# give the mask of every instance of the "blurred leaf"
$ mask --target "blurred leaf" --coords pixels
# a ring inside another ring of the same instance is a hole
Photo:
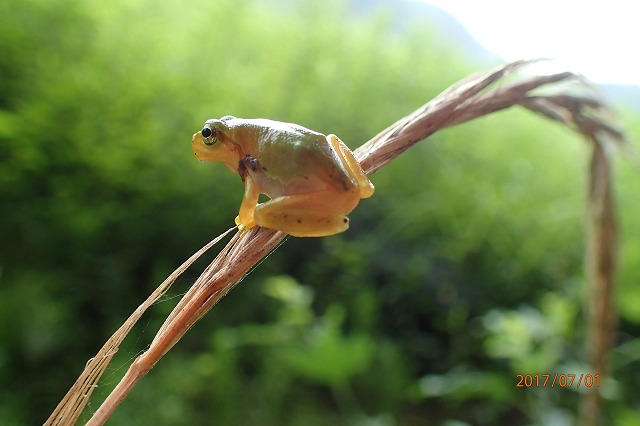
[[[288,367],[301,376],[318,383],[333,386],[340,386],[345,384],[350,378],[367,370],[373,360],[374,342],[369,336],[363,334],[343,335],[339,329],[344,316],[343,308],[338,305],[333,305],[325,314],[321,321],[306,339],[302,346],[297,345],[281,349],[278,356]]]
[[[457,370],[441,375],[430,375],[423,377],[420,381],[420,389],[423,395],[428,398],[437,397],[447,397],[458,401],[462,401],[489,396],[498,400],[511,400],[513,397],[513,383],[502,375],[497,373],[465,371],[461,370]]]

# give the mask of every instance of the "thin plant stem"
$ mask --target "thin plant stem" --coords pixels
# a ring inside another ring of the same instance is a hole
[[[99,379],[113,357],[117,352],[120,345],[129,332],[148,308],[159,300],[169,289],[175,280],[190,266],[207,251],[235,228],[231,228],[207,244],[195,253],[163,281],[158,287],[130,316],[123,324],[107,341],[96,355],[87,362],[84,370],[44,424],[46,426],[52,425],[61,426],[73,425],[77,421],[94,390]]]

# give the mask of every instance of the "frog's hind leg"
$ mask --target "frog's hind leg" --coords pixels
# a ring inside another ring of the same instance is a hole
[[[344,142],[335,135],[331,134],[327,136],[327,138],[333,148],[347,167],[352,178],[353,178],[357,181],[360,192],[360,198],[369,198],[374,192],[375,188],[364,172],[362,168],[355,158],[352,152]]]
[[[333,210],[331,201],[338,201],[340,205],[340,200],[336,200],[335,193],[327,191],[308,194],[302,194],[278,197],[259,205],[254,212],[255,223],[260,226],[280,230],[294,236],[303,237],[316,237],[332,235],[345,231],[348,227],[349,221],[346,215]],[[351,209],[341,209],[341,211],[350,211]],[[326,206],[332,206],[328,210]]]

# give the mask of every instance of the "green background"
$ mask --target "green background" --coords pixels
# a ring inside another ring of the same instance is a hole
[[[0,5],[0,274],[0,425],[42,424],[101,344],[172,270],[213,237],[232,226],[242,195],[242,181],[220,164],[198,163],[191,152],[190,139],[206,119],[230,115],[291,121],[324,133],[336,133],[353,149],[469,73],[498,64],[473,57],[426,20],[394,20],[394,4],[363,8],[366,2],[155,1],[5,0]],[[572,424],[580,400],[578,389],[516,388],[516,374],[585,372],[584,212],[588,145],[570,131],[515,108],[434,135],[372,176],[377,192],[350,215],[351,227],[347,233],[320,239],[289,239],[197,324],[124,401],[108,424],[116,425],[401,425]],[[640,367],[640,257],[637,161],[619,156],[616,166],[622,245],[617,297],[621,318],[612,359],[612,376],[603,386],[606,420],[624,425],[638,423]],[[210,254],[178,280],[171,292],[140,321],[108,368],[82,420],[87,420],[136,355],[145,349],[165,317],[214,254]],[[640,134],[636,106],[613,103],[632,137]]]

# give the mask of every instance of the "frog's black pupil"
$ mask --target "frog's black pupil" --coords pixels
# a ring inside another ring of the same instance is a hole
[[[212,132],[210,128],[204,127],[201,132],[202,136],[206,138],[210,136],[211,136]]]

